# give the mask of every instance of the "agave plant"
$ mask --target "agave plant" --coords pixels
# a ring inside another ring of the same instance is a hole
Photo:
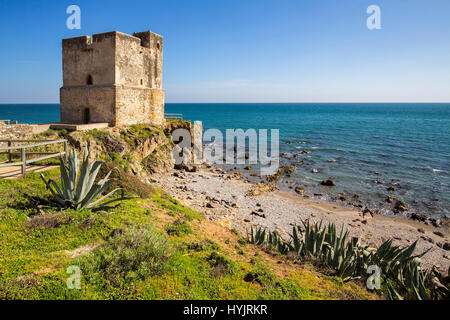
[[[257,245],[261,245],[265,243],[267,239],[266,240],[267,235],[266,234],[266,230],[262,228],[256,228],[251,227],[250,233],[248,237],[249,244],[250,243]]]
[[[108,178],[114,169],[108,172],[104,178],[95,183],[96,178],[103,162],[97,160],[91,164],[88,159],[89,152],[86,146],[84,153],[82,163],[80,168],[77,154],[75,150],[72,150],[68,159],[67,167],[61,157],[60,162],[61,186],[51,179],[47,180],[41,173],[41,177],[47,187],[55,197],[56,201],[63,207],[77,210],[86,209],[99,209],[111,207],[109,204],[125,199],[122,197],[103,202],[108,198],[121,189],[117,188],[104,195],[102,195],[111,185],[115,180]]]
[[[378,265],[381,269],[382,273],[396,285],[397,289],[389,283],[388,288],[390,296],[395,299],[403,299],[397,288],[406,293],[412,294],[414,298],[419,300],[430,299],[430,293],[428,289],[431,280],[430,273],[425,271],[421,266],[421,262],[420,258],[428,252],[431,248],[418,255],[413,255],[417,244],[417,241],[407,247],[402,248],[392,244],[392,240],[387,240],[372,254],[368,258],[368,263]]]

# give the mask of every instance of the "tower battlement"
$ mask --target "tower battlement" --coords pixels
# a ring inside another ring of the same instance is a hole
[[[162,59],[163,37],[150,31],[140,32],[130,35],[115,31],[62,40],[63,74],[63,86],[60,91],[61,95],[61,122],[72,123],[101,122],[107,122],[111,125],[118,125],[142,123],[162,124],[164,111],[164,92],[162,88]]]

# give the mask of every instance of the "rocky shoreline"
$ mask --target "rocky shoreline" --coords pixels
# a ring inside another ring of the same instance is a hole
[[[351,207],[303,197],[301,190],[296,190],[298,195],[278,189],[275,184],[263,182],[253,183],[247,178],[243,179],[242,173],[236,171],[226,172],[221,168],[216,168],[209,166],[193,167],[180,166],[166,174],[153,175],[152,183],[163,189],[184,204],[204,214],[208,220],[215,221],[231,229],[236,229],[244,236],[252,226],[258,226],[277,231],[284,236],[290,233],[294,224],[300,224],[302,220],[309,219],[315,221],[333,222],[349,230],[351,236],[360,237],[363,242],[376,246],[388,239],[392,238],[395,244],[406,246],[418,239],[417,252],[429,251],[422,259],[425,266],[430,267],[434,265],[442,272],[447,273],[450,266],[450,234],[448,230],[430,222],[428,218],[418,216],[415,220],[385,216],[372,211],[364,207]]]

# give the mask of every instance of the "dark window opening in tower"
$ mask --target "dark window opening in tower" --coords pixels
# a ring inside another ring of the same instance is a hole
[[[143,79],[140,80],[140,85],[143,85]]]
[[[160,49],[160,44],[158,43],[157,42],[156,46],[159,51]]]
[[[90,110],[89,108],[85,108],[83,111],[83,123],[88,124],[90,121]]]
[[[93,85],[93,80],[91,75],[88,75],[87,80],[87,85]]]

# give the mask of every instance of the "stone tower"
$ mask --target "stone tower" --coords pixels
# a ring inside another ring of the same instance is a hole
[[[63,81],[63,86],[60,90],[60,113],[61,123],[79,124],[84,123],[107,123],[111,126],[117,126],[144,123],[148,124],[161,125],[164,120],[164,92],[162,88],[162,57],[163,37],[150,31],[135,33],[131,36],[117,31],[66,39],[62,39]]]

